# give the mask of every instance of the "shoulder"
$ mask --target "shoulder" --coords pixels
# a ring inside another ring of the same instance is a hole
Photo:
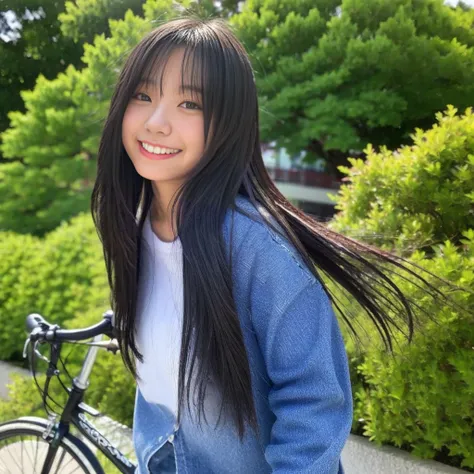
[[[296,284],[308,284],[315,280],[314,274],[309,270],[302,257],[289,238],[283,228],[264,206],[258,203],[254,204],[247,197],[238,195],[235,201],[235,209],[229,209],[226,214],[224,222],[224,236],[227,245],[232,247],[232,258],[233,264],[237,264],[240,272],[240,276],[246,278],[250,277],[255,278],[263,282],[279,279],[291,285],[291,279]]]

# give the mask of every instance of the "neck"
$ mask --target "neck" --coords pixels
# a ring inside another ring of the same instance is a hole
[[[173,197],[175,190],[170,187],[166,189],[160,184],[160,191],[153,185],[154,196],[151,204],[150,213],[150,219],[153,230],[162,240],[167,241],[174,240],[176,234],[174,230],[176,226],[176,220],[172,218],[171,212]]]
[[[163,223],[167,222],[171,223],[171,213],[172,201],[176,191],[176,185],[173,183],[159,183],[159,189],[156,182],[152,182],[153,195],[154,194],[151,206],[151,216],[154,221]]]

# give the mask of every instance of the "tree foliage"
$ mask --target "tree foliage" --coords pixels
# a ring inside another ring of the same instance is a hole
[[[140,14],[142,9],[143,0],[75,0],[75,1],[65,1],[65,10],[58,17],[61,24],[61,31],[64,36],[73,38],[75,42],[88,43],[92,43],[96,34],[105,34],[107,37],[110,33],[109,24],[109,19],[121,19],[127,10],[131,10],[135,14]]]
[[[461,8],[453,9],[439,0],[326,0],[316,2],[309,0],[247,0],[241,13],[229,19],[252,56],[261,100],[262,137],[264,141],[275,141],[292,153],[298,153],[303,149],[308,151],[308,160],[324,156],[331,172],[337,174],[337,165],[346,164],[347,155],[360,154],[367,144],[395,147],[407,142],[412,129],[431,125],[435,113],[445,108],[448,103],[463,109],[474,102],[474,25],[472,11]]]
[[[107,37],[110,33],[108,19],[121,19],[129,8],[135,15],[140,15],[144,4],[143,0],[76,0],[72,1],[68,0],[65,5],[65,11],[58,16],[61,23],[61,30],[65,36],[71,37],[78,41],[92,43],[96,34],[104,33]],[[150,2],[160,13],[154,20],[162,21],[163,8],[170,7],[176,12],[195,14],[203,17],[216,16],[229,17],[238,12],[238,6],[239,0],[223,0],[219,2],[212,0],[203,0],[192,2],[188,1],[175,1],[171,3]]]
[[[0,110],[0,132],[6,129],[9,123],[7,113],[12,110],[24,111],[25,108],[19,91],[33,88],[37,77],[41,72],[47,79],[53,79],[70,64],[79,67],[81,63],[82,48],[80,44],[75,44],[71,38],[61,36],[58,15],[64,8],[64,0],[46,0],[39,2],[35,0],[2,0],[0,16],[5,20],[0,23],[2,38],[0,42],[0,102],[2,106]],[[19,24],[18,28],[12,27],[6,16],[7,11],[14,16]]]

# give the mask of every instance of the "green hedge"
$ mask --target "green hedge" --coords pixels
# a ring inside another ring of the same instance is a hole
[[[438,124],[428,131],[417,130],[413,144],[392,152],[385,148],[377,152],[370,147],[366,151],[368,160],[351,160],[352,168],[342,167],[350,182],[342,188],[337,199],[339,212],[328,226],[335,230],[403,255],[432,273],[469,291],[455,291],[443,286],[423,272],[422,276],[463,306],[466,311],[454,311],[453,307],[441,306],[414,285],[399,277],[394,281],[408,297],[435,318],[437,325],[418,312],[421,327],[410,346],[397,334],[394,359],[382,349],[379,336],[365,314],[355,311],[355,320],[367,331],[362,350],[356,346],[343,325],[351,367],[354,400],[353,432],[367,436],[376,443],[398,446],[422,458],[430,458],[471,471],[474,466],[474,440],[472,428],[474,420],[474,327],[474,214],[472,210],[474,199],[474,116],[469,108],[464,115],[457,115],[456,109],[449,107],[445,114],[437,114]]]
[[[363,434],[378,444],[391,444],[405,449],[422,458],[433,459],[460,467],[474,468],[474,439],[472,432],[474,417],[474,327],[472,315],[474,311],[474,296],[466,293],[451,294],[452,298],[469,310],[471,315],[464,312],[456,312],[450,307],[436,307],[432,299],[411,288],[402,279],[396,279],[398,286],[432,315],[436,315],[436,324],[431,321],[424,323],[423,329],[417,332],[411,346],[400,341],[395,351],[396,357],[391,358],[383,351],[372,346],[367,347],[362,360],[358,360],[355,368],[357,385],[354,389],[355,408],[354,413],[354,432]],[[460,253],[448,241],[438,249],[438,255],[430,260],[423,260],[420,253],[412,259],[436,275],[471,288],[474,286],[474,231],[464,233],[466,248]],[[449,289],[440,288],[443,292]]]
[[[341,187],[339,194],[334,198],[338,212],[329,225],[331,229],[387,249],[396,249],[408,256],[416,249],[427,249],[448,239],[458,246],[462,231],[474,228],[474,214],[472,210],[474,201],[474,113],[468,108],[463,115],[458,115],[455,108],[449,106],[445,113],[437,114],[437,124],[427,131],[419,130],[412,136],[414,144],[394,151],[383,148],[377,152],[370,145],[365,151],[367,155],[366,160],[349,158],[352,167],[338,167],[347,177],[350,183]]]
[[[25,337],[25,321],[27,314],[35,312],[40,313],[50,322],[60,324],[89,309],[91,299],[97,300],[96,293],[100,293],[100,307],[107,309],[108,294],[105,271],[100,244],[90,216],[82,215],[72,219],[70,223],[64,223],[41,240],[9,232],[0,234],[0,272],[2,276],[0,283],[0,325],[2,329],[0,336],[0,360],[21,360],[21,353]]]

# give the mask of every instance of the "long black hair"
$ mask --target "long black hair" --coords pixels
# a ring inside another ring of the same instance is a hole
[[[260,205],[274,218],[300,253],[356,337],[356,331],[319,275],[320,270],[354,297],[374,323],[386,347],[392,351],[392,326],[401,331],[400,322],[408,327],[407,339],[411,342],[416,321],[413,310],[417,305],[406,297],[389,276],[389,266],[408,271],[433,295],[443,297],[440,291],[403,263],[402,258],[334,232],[290,203],[279,191],[267,173],[261,154],[257,92],[251,62],[243,46],[227,24],[221,19],[180,18],[163,24],[147,35],[129,55],[119,77],[101,139],[98,157],[98,172],[92,195],[91,210],[103,246],[111,293],[111,302],[123,361],[134,377],[138,378],[133,356],[143,360],[136,345],[135,326],[142,228],[153,198],[151,182],[138,174],[124,148],[121,136],[122,120],[129,101],[140,81],[164,70],[167,59],[176,48],[184,48],[182,76],[203,92],[203,103],[205,147],[202,157],[183,186],[177,191],[172,210],[183,251],[184,308],[182,342],[179,371],[179,408],[190,397],[192,375],[195,375],[199,413],[203,413],[203,399],[207,380],[211,377],[221,392],[223,403],[228,408],[242,438],[246,422],[257,428],[249,364],[232,292],[232,280],[222,237],[222,225],[227,209],[233,208],[237,194],[245,195],[255,206]],[[390,317],[389,312],[397,314],[397,320]]]

